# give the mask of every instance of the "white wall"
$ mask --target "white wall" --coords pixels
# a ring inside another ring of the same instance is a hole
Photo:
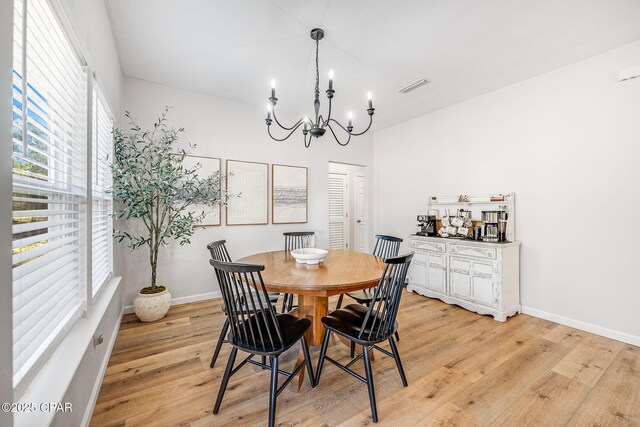
[[[158,280],[169,287],[175,301],[182,302],[193,296],[218,291],[206,246],[212,240],[226,239],[231,256],[235,259],[257,252],[281,249],[284,244],[282,233],[286,231],[312,230],[317,233],[319,247],[328,245],[328,164],[330,160],[363,165],[372,165],[372,138],[368,135],[353,139],[347,147],[341,147],[328,135],[321,139],[313,141],[310,148],[305,148],[300,133],[283,142],[275,142],[268,137],[264,120],[266,109],[134,79],[126,78],[124,88],[124,108],[145,125],[149,125],[166,106],[170,106],[169,123],[176,127],[184,127],[186,131],[182,139],[184,146],[189,142],[198,144],[192,154],[223,158],[223,164],[228,159],[292,165],[308,167],[308,224],[231,226],[224,225],[224,207],[222,226],[197,230],[189,246],[180,246],[176,241],[160,252]],[[124,304],[129,306],[138,290],[149,283],[148,253],[143,249],[131,253],[120,243],[115,249],[124,253]],[[280,104],[286,105],[286,99],[281,99]],[[310,112],[313,105],[310,97]]]
[[[516,192],[516,237],[523,242],[521,252],[521,301],[532,313],[588,327],[609,329],[618,338],[640,342],[640,274],[637,268],[640,252],[637,242],[637,224],[640,204],[640,79],[617,84],[615,77],[618,70],[640,65],[640,46],[638,42],[386,129],[375,133],[376,227],[404,236],[416,231],[415,215],[426,212],[427,195],[477,194]]]

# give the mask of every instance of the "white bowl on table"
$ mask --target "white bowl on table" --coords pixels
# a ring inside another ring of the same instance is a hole
[[[328,253],[328,251],[324,249],[314,248],[302,248],[300,249],[295,249],[291,251],[291,255],[295,258],[297,263],[314,265],[324,261],[324,259]]]

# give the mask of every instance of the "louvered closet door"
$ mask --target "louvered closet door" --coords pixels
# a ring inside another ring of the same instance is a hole
[[[347,175],[343,174],[329,173],[329,249],[348,249],[348,217],[347,219],[348,206]]]

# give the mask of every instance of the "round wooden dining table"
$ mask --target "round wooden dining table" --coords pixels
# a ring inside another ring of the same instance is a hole
[[[299,317],[311,319],[312,324],[306,334],[306,338],[309,345],[316,346],[321,345],[325,333],[325,329],[320,319],[328,314],[328,299],[332,296],[373,287],[377,285],[385,267],[384,261],[380,258],[370,254],[343,250],[330,250],[322,263],[316,265],[298,264],[288,251],[277,251],[261,253],[245,257],[235,262],[241,263],[265,265],[262,275],[265,286],[268,291],[298,295],[298,308],[290,313]],[[293,390],[299,390],[301,385],[305,370],[301,369],[298,381]],[[304,356],[301,351],[298,357],[298,364],[302,361]]]

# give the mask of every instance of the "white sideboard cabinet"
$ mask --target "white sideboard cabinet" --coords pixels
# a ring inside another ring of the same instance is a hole
[[[497,320],[504,322],[507,318],[521,311],[519,285],[519,258],[520,242],[488,243],[477,241],[448,239],[412,235],[409,239],[411,248],[415,253],[409,274],[408,290],[428,297],[437,298],[449,304],[455,304],[474,312],[491,315]]]

